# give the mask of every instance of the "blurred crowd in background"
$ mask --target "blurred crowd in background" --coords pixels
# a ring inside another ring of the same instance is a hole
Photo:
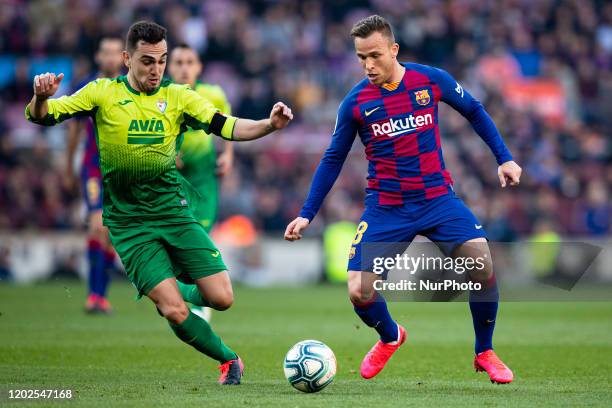
[[[501,190],[493,156],[465,119],[446,106],[441,113],[441,132],[446,164],[455,181],[455,189],[484,224],[491,240],[511,241],[543,232],[555,232],[563,236],[604,236],[610,234],[612,169],[612,3],[602,0],[435,0],[245,1],[77,0],[3,1],[0,17],[0,230],[84,229],[83,207],[79,192],[65,182],[65,127],[43,129],[24,122],[23,110],[32,93],[31,78],[42,69],[64,70],[67,82],[75,84],[95,69],[93,57],[100,36],[125,33],[133,21],[149,18],[169,28],[169,45],[186,42],[197,50],[205,62],[204,81],[222,85],[232,104],[235,115],[252,118],[266,117],[274,102],[281,99],[292,106],[296,119],[286,132],[237,147],[235,170],[222,182],[221,219],[237,213],[249,216],[260,231],[277,236],[298,213],[306,196],[315,169],[330,139],[339,102],[355,83],[364,77],[348,33],[354,21],[376,12],[393,23],[402,60],[444,67],[486,106],[524,173],[520,188]],[[362,211],[367,168],[361,144],[357,139],[341,176],[311,230],[318,234],[325,223],[343,220],[357,221]]]

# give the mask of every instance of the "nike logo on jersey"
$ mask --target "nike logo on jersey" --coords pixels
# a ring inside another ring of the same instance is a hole
[[[371,111],[365,110],[364,113],[366,117],[367,117],[371,115],[373,113],[381,107],[379,106],[377,107],[370,110]]]
[[[477,229],[482,229],[483,228],[482,225],[473,224],[475,225],[473,226]]]
[[[133,102],[133,100],[127,99],[122,101],[121,102],[120,100],[119,105],[123,106],[131,102]]]
[[[215,251],[215,252],[211,254],[214,258],[217,258],[220,254],[220,252],[219,251]]]

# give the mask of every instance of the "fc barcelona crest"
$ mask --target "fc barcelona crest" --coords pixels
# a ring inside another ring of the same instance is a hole
[[[416,102],[420,105],[424,106],[428,104],[430,101],[430,97],[429,90],[425,89],[425,90],[416,91],[415,94]]]
[[[162,98],[159,98],[156,104],[160,112],[163,113],[165,112],[167,106],[167,102]]]

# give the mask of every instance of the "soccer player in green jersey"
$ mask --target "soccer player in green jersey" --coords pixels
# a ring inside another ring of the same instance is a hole
[[[224,311],[233,304],[232,286],[222,258],[201,224],[196,221],[189,207],[188,199],[175,164],[177,136],[190,127],[218,135],[229,140],[253,140],[286,126],[292,118],[292,111],[281,102],[274,104],[269,118],[257,121],[237,118],[219,113],[215,107],[187,86],[175,84],[163,79],[167,56],[166,29],[152,22],[136,22],[128,31],[124,60],[128,70],[127,75],[112,79],[95,79],[72,95],[50,100],[59,87],[63,74],[46,73],[34,77],[34,96],[24,111],[27,119],[41,125],[51,126],[75,116],[92,116],[95,125],[103,182],[103,221],[109,229],[111,240],[125,267],[128,277],[141,295],[149,296],[179,338],[202,353],[220,362],[220,384],[239,384],[244,366],[237,354],[223,343],[207,322],[191,313],[183,300]],[[176,279],[195,283],[197,291],[182,295],[176,283]]]
[[[216,220],[218,200],[218,177],[227,173],[231,168],[233,161],[233,145],[229,142],[223,142],[223,151],[218,157],[213,138],[202,130],[194,129],[189,129],[179,137],[179,153],[177,157],[177,167],[186,180],[193,186],[198,196],[192,206],[196,220],[202,224],[207,232],[211,230]],[[231,107],[221,86],[200,82],[198,78],[202,71],[202,64],[196,51],[186,44],[180,44],[171,51],[169,59],[168,69],[171,79],[176,83],[188,85],[199,94],[210,101],[223,114],[231,115]],[[191,311],[209,321],[211,308],[194,306]],[[181,291],[188,290],[179,283]]]

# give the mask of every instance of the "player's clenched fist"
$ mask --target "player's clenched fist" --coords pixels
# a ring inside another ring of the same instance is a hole
[[[34,93],[38,99],[45,99],[55,94],[64,76],[63,72],[56,76],[54,73],[47,73],[35,76],[33,81]]]
[[[308,218],[298,217],[289,223],[286,229],[284,237],[285,240],[292,241],[298,240],[302,237],[301,233],[309,224]]]
[[[273,107],[270,116],[270,123],[273,128],[277,130],[286,127],[289,122],[293,119],[293,115],[291,109],[281,102],[277,102]]]
[[[502,188],[505,188],[508,181],[509,181],[511,186],[517,186],[520,182],[520,178],[522,171],[521,167],[513,161],[507,161],[498,167],[498,175],[500,182]]]

